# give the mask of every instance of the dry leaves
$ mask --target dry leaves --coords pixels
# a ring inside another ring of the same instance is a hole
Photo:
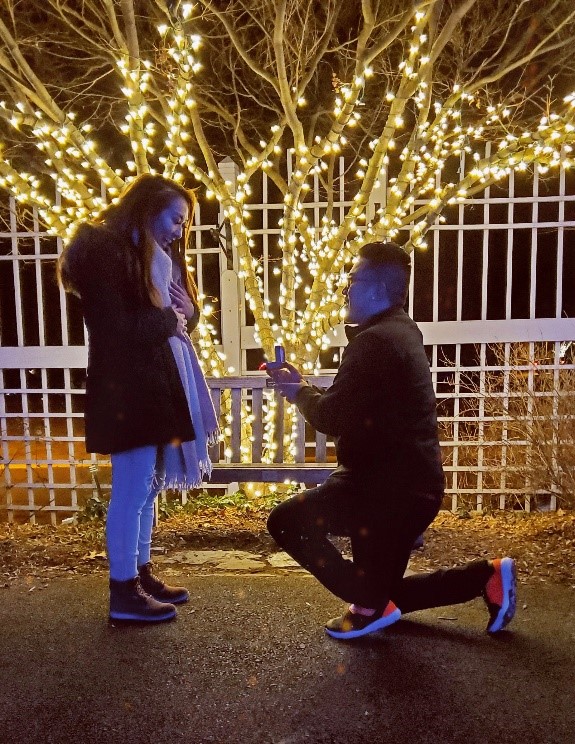
[[[428,570],[460,564],[472,559],[509,555],[517,560],[520,580],[537,580],[575,585],[575,512],[544,513],[498,512],[485,515],[472,514],[470,518],[463,519],[449,513],[441,513],[426,533],[424,549],[414,553],[411,567],[415,570]],[[89,523],[82,525],[0,525],[0,587],[9,586],[12,579],[26,577],[36,584],[45,582],[49,577],[66,573],[106,572],[104,532],[103,525]],[[268,554],[275,551],[275,545],[265,528],[267,513],[228,509],[207,509],[194,515],[179,515],[161,523],[154,538],[154,547],[164,553],[177,548],[205,549],[216,547],[222,549],[239,549]]]
[[[423,570],[463,563],[474,558],[490,558],[507,555],[516,559],[520,580],[533,579],[575,585],[575,513],[563,512],[539,514],[512,511],[473,516],[469,519],[462,519],[448,513],[441,513],[427,532],[424,550],[415,554],[412,563],[413,570]]]

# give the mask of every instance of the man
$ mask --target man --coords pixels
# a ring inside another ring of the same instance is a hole
[[[392,242],[366,244],[360,251],[345,292],[348,322],[357,326],[342,356],[340,367],[331,387],[324,391],[308,385],[293,364],[267,370],[280,394],[296,405],[313,428],[335,437],[338,467],[321,486],[304,492],[275,507],[268,518],[268,529],[278,544],[334,594],[351,605],[342,616],[329,621],[325,627],[330,636],[342,639],[356,638],[395,623],[405,612],[468,601],[483,594],[489,611],[488,632],[494,633],[507,625],[515,613],[515,568],[513,559],[479,560],[454,569],[404,577],[413,544],[437,515],[443,497],[444,481],[437,430],[436,403],[428,362],[419,329],[403,309],[407,295],[411,267],[409,254]],[[329,539],[329,534],[350,536],[353,560],[345,559]]]

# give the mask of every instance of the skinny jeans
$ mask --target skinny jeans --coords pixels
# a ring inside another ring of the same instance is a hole
[[[404,577],[414,542],[426,529],[438,513],[443,493],[419,493],[394,487],[380,479],[360,477],[348,470],[339,467],[321,486],[302,492],[274,508],[268,517],[268,530],[277,543],[303,567],[311,573],[331,592],[346,602],[357,604],[367,608],[384,609],[390,599],[405,613],[428,608],[465,602],[479,596],[493,571],[487,560],[473,561],[461,567]],[[330,540],[330,536],[348,536],[351,542],[352,558],[345,558]]]
[[[159,446],[152,445],[111,454],[112,472],[112,488],[106,523],[106,535],[107,549],[110,571],[110,578],[120,581],[126,581],[138,575],[138,567],[150,561],[151,540],[154,518],[154,501],[163,484],[164,472]]]

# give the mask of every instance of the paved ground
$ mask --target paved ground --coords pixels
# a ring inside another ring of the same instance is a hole
[[[575,739],[575,592],[573,588],[536,583],[521,587],[518,616],[510,628],[495,638],[485,635],[486,612],[481,599],[467,605],[416,613],[376,636],[350,643],[335,642],[324,635],[321,622],[338,612],[342,605],[302,572],[226,574],[180,566],[169,566],[191,590],[191,603],[181,608],[176,622],[154,627],[114,627],[106,623],[107,584],[104,576],[60,578],[32,591],[25,583],[0,590],[0,736],[2,744],[54,743],[111,744],[217,743],[264,744],[349,744],[354,743],[571,744]]]

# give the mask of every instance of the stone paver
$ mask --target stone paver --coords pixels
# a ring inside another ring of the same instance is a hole
[[[305,572],[286,552],[277,552],[267,556],[244,551],[218,550],[186,550],[168,555],[156,555],[153,561],[166,567],[185,565],[209,569],[215,572],[222,571],[245,571],[250,572],[265,571],[271,569]]]
[[[302,571],[305,570],[300,567],[298,563],[293,560],[287,553],[283,552],[277,552],[268,557],[267,556],[267,561],[272,567],[277,568],[285,568],[294,569]]]
[[[208,566],[217,570],[231,570],[229,571],[241,570],[250,571],[265,570],[266,566],[265,560],[262,556],[244,551],[207,550],[199,551],[194,551],[190,550],[171,554],[169,557],[160,556],[155,559],[156,563],[169,564],[203,566]]]

